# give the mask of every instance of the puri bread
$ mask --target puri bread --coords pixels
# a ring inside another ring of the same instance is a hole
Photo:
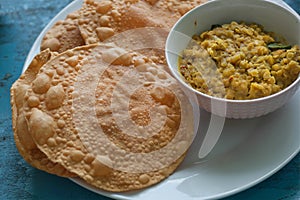
[[[189,10],[207,0],[191,0],[187,1],[177,0],[85,0],[81,8],[77,11],[68,15],[65,20],[57,22],[46,34],[42,40],[41,49],[49,48],[53,51],[62,52],[69,49],[86,44],[93,44],[99,42],[113,42],[123,48],[137,51],[152,59],[156,63],[165,63],[164,50],[164,44],[168,33],[171,28],[178,19]],[[150,48],[139,49],[139,44],[136,44],[137,40],[141,45],[142,42],[149,43],[153,43]],[[120,34],[130,41],[126,41],[120,40]],[[138,38],[131,35],[133,31]],[[151,31],[147,33],[148,29]]]
[[[165,70],[165,66],[158,64],[165,64],[164,51],[164,44],[169,30],[178,18],[186,12],[203,1],[199,0],[184,1],[174,0],[85,0],[81,9],[68,15],[65,20],[57,22],[46,34],[42,40],[41,48],[62,53],[48,62],[42,60],[38,70],[25,73],[26,84],[15,84],[12,89],[13,122],[17,146],[21,154],[26,159],[34,166],[49,172],[65,176],[72,176],[77,175],[93,186],[109,191],[120,192],[144,188],[157,183],[168,177],[178,166],[182,161],[194,135],[192,110],[191,105],[176,82]],[[36,150],[29,154],[25,148],[23,140]],[[19,138],[22,134],[17,130],[24,130],[32,137]],[[24,102],[15,104],[17,95]],[[51,170],[53,165],[62,170]],[[19,90],[22,95],[16,94],[15,89]],[[29,71],[34,67],[29,67]]]
[[[138,53],[128,52],[111,44],[83,46],[67,51],[52,59],[43,66],[32,83],[25,96],[26,116],[29,132],[40,150],[44,152],[51,161],[59,163],[71,172],[76,174],[89,183],[101,189],[117,192],[134,190],[146,187],[159,182],[169,176],[176,169],[183,159],[194,136],[193,123],[192,108],[187,98],[175,80],[160,67]]]
[[[75,174],[68,172],[64,167],[57,163],[50,161],[44,153],[40,151],[32,139],[30,133],[29,135],[27,124],[25,118],[25,114],[23,104],[26,91],[30,86],[31,82],[35,79],[36,75],[41,67],[52,58],[54,57],[53,52],[52,54],[48,48],[35,56],[28,68],[22,76],[12,85],[11,90],[11,96],[12,118],[12,122],[14,133],[14,137],[17,149],[25,160],[34,167],[47,172],[53,174],[66,177],[74,177]]]
[[[160,35],[161,39],[165,40],[170,29],[179,18],[188,11],[198,5],[206,1],[207,0],[191,0],[187,1],[177,0],[85,0],[82,6],[79,10],[69,14],[65,19],[57,22],[44,36],[41,43],[41,50],[48,48],[52,51],[58,52],[60,53],[73,48],[87,44],[93,44],[99,42],[105,42],[114,35],[122,33],[125,31],[131,30],[139,28],[154,27],[162,29],[166,32],[164,35]],[[157,58],[160,63],[164,62],[163,53],[161,50],[145,50],[141,52]],[[149,41],[156,41],[150,38],[149,38]]]
[[[168,32],[177,20],[190,9],[204,2],[204,0],[193,0],[189,1],[173,0],[100,0],[86,0],[83,5],[80,11],[82,17],[79,21],[79,29],[86,44],[91,44],[97,42],[102,42],[114,35],[132,29],[146,27],[151,27],[164,28]]]
[[[60,53],[73,48],[84,45],[85,43],[81,35],[78,25],[78,20],[79,16],[78,12],[74,12],[70,14],[63,20],[61,20],[55,23],[47,32],[43,38],[41,42],[41,50],[45,50],[45,49],[49,48],[51,51]]]
[[[164,46],[168,33],[171,28],[180,17],[188,11],[201,3],[205,2],[205,0],[191,0],[187,1],[175,0],[85,0],[83,5],[79,12],[80,18],[78,21],[80,32],[86,44],[91,44],[99,42],[113,42],[119,46],[130,50],[134,50],[152,59],[155,63],[166,64],[164,53]],[[144,47],[149,43],[148,48]]]

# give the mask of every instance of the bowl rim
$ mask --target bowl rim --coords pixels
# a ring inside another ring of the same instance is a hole
[[[265,101],[276,97],[282,95],[287,92],[292,88],[298,85],[299,84],[300,86],[300,72],[299,74],[296,80],[295,80],[287,87],[273,94],[264,97],[254,98],[256,99],[235,100],[229,99],[212,96],[201,92],[191,87],[184,79],[181,74],[177,75],[174,68],[170,66],[169,54],[171,54],[167,47],[170,42],[172,33],[177,30],[174,30],[182,20],[182,19],[201,8],[203,8],[207,6],[207,5],[214,4],[218,2],[225,1],[223,0],[208,0],[208,1],[195,7],[186,13],[181,17],[178,19],[169,32],[168,35],[165,45],[165,55],[168,67],[171,73],[177,80],[182,85],[190,91],[195,93],[198,95],[217,101],[221,102],[234,103],[244,104],[245,103],[251,103]],[[270,4],[289,13],[298,19],[299,28],[300,26],[300,16],[293,10],[291,10],[283,6],[275,1],[267,0],[255,0],[257,1],[265,3]],[[240,0],[240,2],[244,2],[253,3],[252,1],[246,0]],[[296,45],[300,46],[300,43]]]

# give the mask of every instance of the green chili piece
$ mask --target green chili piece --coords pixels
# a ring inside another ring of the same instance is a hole
[[[270,43],[267,45],[270,50],[283,49],[291,49],[291,45],[288,45],[280,43]]]

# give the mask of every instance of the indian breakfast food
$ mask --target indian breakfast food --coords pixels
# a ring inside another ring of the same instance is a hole
[[[135,53],[127,53],[118,47],[107,45],[91,45],[77,48],[67,51],[52,59],[43,66],[33,81],[24,98],[25,113],[29,132],[37,146],[54,162],[59,163],[71,172],[76,174],[90,184],[102,189],[118,192],[142,188],[157,183],[173,172],[183,159],[186,151],[192,140],[194,134],[193,125],[193,116],[186,114],[192,112],[192,108],[187,98],[180,89],[175,79],[149,60]],[[130,122],[139,125],[135,134],[132,128],[126,129]],[[132,73],[127,75],[132,79],[124,78],[126,72],[136,73],[137,81],[132,83],[134,77]],[[128,88],[139,86],[131,92]],[[129,122],[124,122],[130,112]],[[146,126],[151,123],[148,132]],[[148,116],[154,112],[154,117]],[[95,102],[91,95],[95,95]],[[156,108],[157,112],[152,111]]]
[[[120,192],[144,188],[160,182],[172,174],[183,160],[195,134],[191,103],[174,78],[166,71],[165,60],[162,50],[169,30],[176,20],[190,9],[205,1],[197,0],[186,1],[176,0],[85,0],[80,9],[67,15],[65,19],[57,22],[45,34],[41,42],[41,53],[36,56],[26,71],[11,87],[11,102],[13,118],[13,127],[16,145],[22,157],[34,167],[60,176],[71,177],[78,176],[95,187],[109,191]]]
[[[123,32],[127,30],[144,27],[155,27],[166,28],[168,31],[178,19],[186,12],[204,1],[198,0],[183,1],[179,0],[117,0],[107,1],[87,0],[80,11],[83,17],[78,22],[79,28],[83,38],[87,44],[90,44],[101,41],[102,42],[117,33]]]
[[[78,25],[78,20],[80,16],[78,12],[79,11],[72,13],[71,13],[63,20],[61,20],[55,23],[51,29],[46,33],[41,42],[41,47],[39,49],[44,50],[49,48],[51,51],[61,53],[69,49],[75,48],[75,47],[84,45],[85,43],[81,35]]]
[[[179,56],[178,69],[187,83],[200,92],[216,97],[237,100],[255,99],[271,95],[280,91],[287,87],[298,78],[300,71],[300,50],[298,45],[291,46],[284,43],[284,41],[278,41],[275,33],[266,32],[262,26],[254,23],[250,24],[232,21],[231,23],[220,25],[213,25],[211,29],[193,37],[187,48],[183,50],[182,55]]]
[[[12,119],[12,123],[14,132],[14,137],[17,148],[24,159],[34,167],[47,172],[61,176],[68,177],[72,177],[76,176],[76,175],[68,171],[61,165],[57,163],[50,161],[46,155],[41,151],[39,149],[33,140],[30,134],[29,135],[28,127],[26,122],[24,104],[24,100],[27,89],[30,87],[31,82],[35,79],[38,72],[41,67],[52,58],[55,56],[49,49],[43,51],[36,55],[27,69],[16,82],[12,85],[11,90]]]
[[[176,21],[185,13],[196,6],[207,0],[191,0],[187,1],[177,0],[85,0],[81,8],[77,11],[68,15],[65,20],[59,21],[47,32],[42,41],[41,50],[49,48],[53,51],[60,52],[79,46],[86,44],[93,44],[99,42],[110,42],[114,39],[118,44],[125,48],[124,44],[129,45],[129,49],[133,49],[146,55],[157,63],[165,63],[164,50],[164,45],[168,32]],[[146,43],[153,42],[152,47],[158,43],[158,41],[163,41],[153,48],[139,48],[142,47],[134,42],[146,40]],[[120,33],[126,34],[125,39],[129,39],[132,41],[124,43],[118,39]],[[156,28],[160,33],[158,36],[156,30],[152,29],[145,35],[145,31],[149,30],[149,27]],[[130,35],[133,31],[139,38]],[[140,29],[145,27],[146,30]]]

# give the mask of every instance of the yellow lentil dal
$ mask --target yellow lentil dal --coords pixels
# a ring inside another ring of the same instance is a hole
[[[215,27],[211,30],[203,32],[199,35],[195,35],[187,47],[179,58],[179,71],[187,82],[195,89],[206,94],[217,97],[238,100],[254,99],[271,95],[285,88],[298,78],[300,70],[300,51],[297,45],[285,49],[277,48],[268,48],[270,44],[276,42],[275,38],[272,33],[265,32],[261,26],[257,24],[247,24],[243,22],[239,23],[234,21],[230,23]]]

